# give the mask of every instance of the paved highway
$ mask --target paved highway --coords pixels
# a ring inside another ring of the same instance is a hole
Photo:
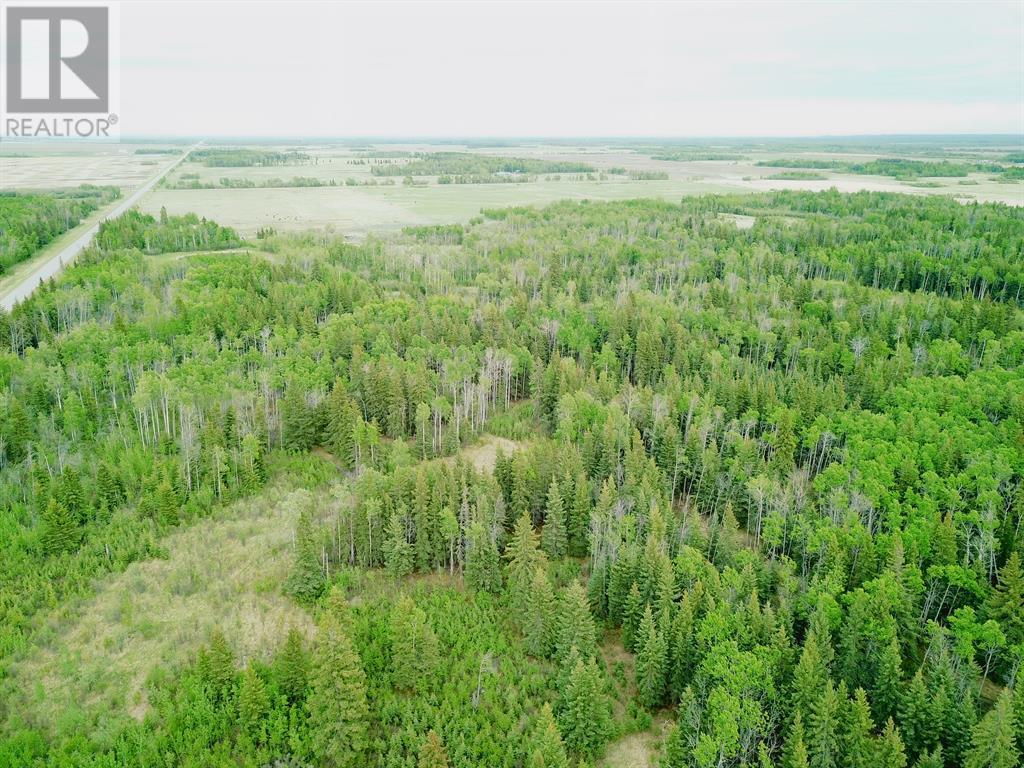
[[[38,266],[7,294],[0,298],[0,307],[7,311],[11,310],[15,304],[27,298],[41,283],[58,274],[67,265],[73,262],[78,255],[91,241],[102,221],[119,216],[133,206],[165,176],[187,158],[188,154],[200,144],[196,144],[121,201],[109,212],[66,247]]]

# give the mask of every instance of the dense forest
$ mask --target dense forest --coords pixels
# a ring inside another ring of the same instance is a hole
[[[118,188],[83,185],[73,189],[42,193],[0,192],[0,276],[16,264],[31,257],[34,253],[60,235],[77,225],[80,221],[98,208],[117,198],[120,194]]]
[[[829,191],[489,210],[466,226],[421,227],[355,244],[318,234],[262,237],[256,250],[160,259],[145,252],[235,246],[235,233],[191,217],[128,215],[106,226],[78,264],[0,320],[0,764],[35,766],[496,766],[542,768],[595,765],[618,738],[669,722],[654,758],[665,768],[1015,768],[1024,748],[1024,390],[1024,211],[999,205],[961,205],[947,198]],[[260,498],[285,484],[278,514],[294,521],[286,578],[259,587],[293,602],[314,627],[290,626],[261,655],[245,655],[220,628],[200,638],[189,664],[149,671],[145,712],[93,711],[88,697],[54,716],[39,708],[47,682],[26,676],[26,658],[54,639],[48,616],[138,560],[165,557],[171,537],[228,506]],[[493,461],[473,461],[474,445],[500,439]],[[753,227],[739,230],[726,214],[755,216]]]

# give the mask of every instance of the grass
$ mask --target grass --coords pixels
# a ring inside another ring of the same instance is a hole
[[[598,761],[597,768],[654,768],[658,766],[666,733],[672,721],[670,715],[665,712],[659,712],[653,718],[652,725],[647,730],[626,734],[609,745],[603,758]]]
[[[310,616],[280,592],[290,567],[293,529],[297,512],[287,497],[294,492],[275,484],[255,498],[234,503],[215,516],[175,532],[163,541],[166,557],[132,564],[126,571],[103,580],[92,597],[51,614],[39,645],[26,657],[17,662],[2,691],[7,702],[8,715],[44,728],[70,728],[111,733],[115,723],[129,717],[141,719],[147,712],[146,681],[157,666],[173,669],[191,660],[217,625],[243,658],[266,657],[275,650],[291,626],[312,632]]]
[[[45,618],[34,649],[14,663],[9,677],[0,684],[0,698],[9,726],[17,720],[47,730],[76,730],[111,734],[130,717],[140,721],[148,711],[147,682],[156,668],[173,670],[192,660],[214,627],[220,627],[242,662],[253,657],[268,659],[292,626],[310,635],[314,629],[309,614],[281,592],[292,564],[293,531],[298,512],[298,497],[286,477],[254,497],[235,502],[209,517],[172,533],[161,542],[166,557],[131,564],[124,572],[103,579],[90,597],[62,606]],[[518,444],[504,438],[487,435],[460,454],[479,471],[491,471],[499,448],[510,453]],[[395,586],[377,572],[352,572],[360,594]],[[314,510],[325,518],[341,500],[326,489],[310,492]],[[415,577],[425,582],[451,583],[449,577],[443,574]]]

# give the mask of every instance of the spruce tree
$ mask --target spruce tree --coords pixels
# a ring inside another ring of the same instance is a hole
[[[438,641],[424,611],[417,606],[408,596],[403,595],[397,602],[392,612],[391,619],[392,652],[391,679],[396,688],[410,690],[429,690],[429,683],[439,661]]]
[[[44,552],[48,555],[55,555],[72,550],[76,546],[78,539],[78,529],[67,509],[59,502],[55,498],[51,497],[42,516],[42,525],[41,544]]]
[[[366,695],[366,679],[361,663],[338,611],[332,609],[327,612],[322,620],[312,659],[309,695],[306,702],[309,719],[310,744],[314,755],[321,765],[343,768],[361,768],[364,764],[369,714]]]
[[[986,606],[987,615],[999,622],[1009,646],[1024,644],[1024,571],[1019,553],[1013,552],[999,571],[997,586],[990,593]]]
[[[302,604],[311,605],[318,600],[326,588],[327,584],[320,557],[320,549],[307,506],[303,505],[296,525],[295,544],[295,558],[292,571],[286,584],[286,591]]]
[[[910,760],[914,760],[920,754],[932,748],[938,735],[936,730],[937,720],[932,709],[932,697],[924,682],[922,669],[919,669],[903,692],[898,707],[898,722]]]
[[[616,625],[622,625],[626,600],[632,583],[637,580],[636,553],[632,546],[625,545],[620,548],[610,570],[607,600],[608,604],[608,618]]]
[[[448,768],[450,764],[447,752],[441,739],[435,730],[431,729],[428,733],[419,750],[417,764],[417,768]]]
[[[664,637],[658,632],[649,603],[645,608],[638,632],[635,675],[639,701],[648,710],[656,709],[663,704],[666,678],[666,650]]]
[[[993,707],[976,725],[972,734],[971,745],[964,762],[965,768],[1019,768],[1021,755],[1016,743],[1012,690],[1004,689]]]
[[[540,550],[537,535],[533,528],[529,514],[524,512],[516,520],[512,535],[505,547],[504,556],[507,562],[506,572],[514,619],[522,626],[528,616],[528,605],[529,591],[536,569],[543,566],[545,562],[544,553]]]
[[[315,441],[315,422],[313,414],[307,403],[305,394],[298,385],[293,384],[287,390],[280,404],[282,443],[284,448],[289,451],[295,453],[305,452],[311,448]]]
[[[809,768],[809,757],[805,741],[802,714],[797,710],[786,742],[783,757],[783,768]]]
[[[894,635],[883,648],[875,666],[874,679],[870,700],[876,722],[882,722],[893,716],[896,712],[903,687],[902,662],[899,644]]]
[[[668,685],[670,703],[679,699],[691,679],[692,673],[692,653],[694,624],[691,604],[688,595],[684,595],[674,613],[668,647],[669,664]]]
[[[465,575],[466,583],[471,589],[497,594],[501,588],[501,574],[498,553],[494,540],[482,523],[474,522],[469,527],[467,541]]]
[[[542,533],[542,546],[545,553],[552,559],[561,559],[566,553],[567,545],[566,522],[561,493],[557,481],[553,478],[548,490],[547,503],[544,526]]]
[[[866,694],[862,688],[857,688],[852,699],[847,703],[845,716],[843,720],[841,739],[842,757],[840,764],[843,768],[872,768],[872,734],[874,727]]]
[[[239,688],[238,703],[239,725],[257,743],[262,742],[265,737],[265,720],[269,711],[270,703],[266,687],[261,677],[250,667],[243,672]]]
[[[86,515],[87,507],[79,473],[73,466],[67,466],[61,474],[58,483],[58,500],[63,506],[76,524],[82,524],[86,522]]]
[[[799,711],[805,724],[809,724],[811,716],[816,702],[824,690],[828,676],[820,655],[817,638],[812,631],[805,639],[800,659],[794,670],[793,677],[791,701],[795,711]]]
[[[385,566],[388,572],[396,578],[401,578],[412,572],[414,559],[413,545],[407,539],[406,530],[402,517],[397,511],[390,516],[385,532],[385,539],[383,545],[383,553]]]
[[[417,472],[413,500],[413,513],[415,524],[415,568],[421,572],[427,572],[433,568],[435,564],[438,546],[437,541],[440,536],[438,520],[431,509],[429,487],[426,473],[422,468]]]
[[[906,768],[907,760],[904,745],[899,731],[890,717],[883,731],[877,740],[875,750],[875,760],[874,765],[878,768]]]
[[[215,699],[226,698],[237,677],[234,654],[219,627],[213,630],[208,648],[201,653],[199,666],[203,677]]]
[[[928,753],[923,753],[914,764],[914,768],[945,768],[945,762],[943,758],[942,750],[941,746],[937,746],[935,749]]]
[[[309,671],[309,659],[305,650],[301,634],[293,627],[289,631],[284,644],[275,661],[278,686],[289,702],[293,704],[304,700],[307,692]]]
[[[601,674],[593,658],[586,661],[577,656],[568,677],[563,693],[563,700],[558,721],[567,747],[572,753],[589,760],[599,754],[611,730],[612,724],[610,705],[603,691]]]
[[[580,472],[576,477],[573,487],[573,500],[571,508],[566,507],[567,519],[567,536],[569,553],[575,557],[585,557],[588,553],[588,532],[592,507],[590,485],[586,475]]]
[[[574,580],[563,591],[556,610],[554,647],[556,659],[564,662],[569,656],[571,649],[575,647],[582,659],[590,659],[597,651],[596,632],[584,588]]]
[[[634,581],[631,586],[626,600],[623,612],[622,633],[623,645],[629,652],[634,652],[636,648],[636,636],[643,613],[644,607],[644,602],[640,592],[638,584]]]
[[[570,768],[562,735],[555,720],[550,704],[544,703],[541,708],[535,721],[533,729],[527,744],[527,753],[526,768]]]
[[[839,724],[840,700],[830,679],[827,679],[823,693],[813,702],[808,727],[808,741],[810,749],[810,768],[838,768],[841,750],[839,739]]]
[[[525,648],[530,655],[541,658],[549,656],[551,652],[554,632],[554,622],[556,606],[553,587],[544,567],[536,567],[530,590],[530,597],[527,610],[527,619],[523,628]]]

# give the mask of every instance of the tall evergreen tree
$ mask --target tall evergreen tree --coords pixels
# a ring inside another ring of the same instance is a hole
[[[538,537],[533,528],[531,519],[528,513],[524,512],[516,520],[512,535],[505,547],[504,556],[507,562],[506,571],[508,586],[514,617],[521,625],[525,622],[528,614],[528,602],[530,586],[537,568],[544,565],[545,557],[539,546]]]
[[[1020,764],[1021,754],[1017,747],[1012,696],[1011,689],[1004,689],[997,700],[995,705],[978,723],[973,731],[970,749],[967,753],[964,762],[965,768],[1017,768]]]
[[[938,721],[933,711],[932,697],[925,684],[922,671],[920,668],[902,694],[898,709],[898,721],[910,761],[916,759],[918,755],[930,749],[935,745],[938,735],[937,729]]]
[[[894,635],[883,648],[875,666],[874,680],[870,699],[873,710],[873,714],[877,722],[882,722],[895,715],[900,700],[903,687],[902,660],[898,641]]]
[[[526,651],[534,656],[544,658],[551,654],[554,632],[554,624],[556,605],[553,587],[544,567],[537,567],[531,584],[526,623],[523,628]]]
[[[907,764],[905,749],[901,736],[892,719],[888,718],[882,733],[878,738],[875,751],[875,765],[879,768],[905,768]]]
[[[809,756],[805,741],[802,714],[797,710],[786,742],[782,764],[784,768],[809,768]]]
[[[871,735],[874,729],[866,693],[862,688],[857,688],[853,697],[846,705],[846,711],[842,726],[841,742],[841,756],[840,765],[844,768],[873,768],[872,757],[873,746]]]
[[[561,492],[556,480],[552,479],[548,490],[545,520],[542,535],[542,544],[544,552],[553,559],[559,559],[566,554],[567,544],[566,523]]]
[[[76,546],[78,539],[78,529],[72,517],[63,504],[51,497],[42,516],[42,525],[41,544],[44,552],[49,555],[55,555],[72,550]]]
[[[275,659],[275,666],[278,682],[278,686],[290,703],[296,703],[304,700],[307,692],[309,672],[309,659],[305,650],[302,637],[298,630],[293,627],[289,630],[285,643]]]
[[[391,676],[392,682],[397,688],[411,690],[425,690],[430,688],[430,681],[439,660],[438,640],[425,614],[409,597],[403,595],[396,604],[391,616],[392,656]]]
[[[574,580],[563,591],[557,609],[554,645],[556,658],[561,661],[568,659],[572,648],[576,648],[581,658],[585,660],[591,658],[597,651],[596,632],[584,588]]]
[[[243,731],[258,743],[262,742],[266,735],[266,725],[265,721],[270,708],[270,702],[266,687],[261,677],[250,667],[243,672],[239,688],[238,705],[239,723]]]
[[[367,703],[365,674],[342,619],[335,610],[329,610],[322,620],[313,653],[310,678],[310,692],[307,701],[312,752],[321,765],[343,768],[361,768],[364,764],[364,754],[368,744],[367,735],[369,712]]]
[[[622,630],[623,645],[629,652],[635,652],[637,635],[644,608],[644,602],[638,584],[634,581],[631,586],[625,602],[623,613]]]
[[[295,541],[295,561],[286,586],[287,592],[302,604],[311,605],[317,601],[326,588],[327,584],[320,558],[320,550],[307,505],[302,505],[296,526]]]
[[[640,704],[650,710],[658,708],[663,703],[666,679],[666,654],[665,639],[657,630],[649,603],[645,608],[638,632],[636,659],[636,682]]]
[[[986,605],[987,615],[999,622],[1009,646],[1024,644],[1024,570],[1019,552],[1013,552],[999,572],[998,582],[995,588],[990,594]]]
[[[837,768],[841,751],[839,736],[840,725],[839,720],[840,706],[841,702],[830,679],[827,679],[823,693],[814,701],[809,721],[808,738],[810,750],[810,768]]]
[[[472,589],[497,594],[501,588],[501,573],[497,548],[493,538],[482,523],[475,522],[470,525],[467,539],[465,577],[467,585]]]
[[[570,672],[563,694],[563,701],[559,717],[559,725],[568,749],[582,758],[590,759],[598,755],[610,733],[612,725],[610,705],[603,691],[601,674],[593,659],[586,661],[574,654],[574,664]]]
[[[399,512],[394,512],[389,518],[385,533],[385,539],[383,545],[383,552],[385,567],[391,575],[397,578],[404,577],[413,571],[414,551],[413,546],[408,540],[403,517]]]
[[[800,712],[805,723],[809,724],[818,698],[822,695],[828,675],[820,655],[817,638],[813,632],[806,637],[800,659],[793,673],[792,694],[793,709]]]
[[[554,717],[550,704],[544,703],[541,708],[536,718],[527,746],[527,753],[526,768],[570,768],[562,736]]]

